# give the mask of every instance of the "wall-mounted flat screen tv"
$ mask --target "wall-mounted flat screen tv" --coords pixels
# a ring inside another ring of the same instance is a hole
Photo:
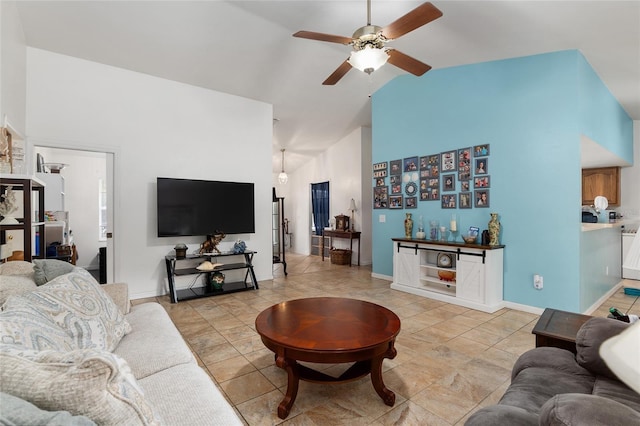
[[[157,211],[158,237],[186,236],[197,236],[211,234],[221,231],[227,234],[255,233],[254,190],[254,184],[233,182],[180,179],[157,177]]]

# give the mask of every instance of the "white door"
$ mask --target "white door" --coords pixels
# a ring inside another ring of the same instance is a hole
[[[394,243],[394,283],[415,287],[419,287],[419,254],[417,254],[415,249],[405,248],[401,248],[398,250]]]
[[[457,281],[456,292],[456,297],[480,303],[485,303],[485,281],[484,276],[485,270],[485,266],[482,262],[482,257],[478,256],[461,255],[457,262],[456,277]]]

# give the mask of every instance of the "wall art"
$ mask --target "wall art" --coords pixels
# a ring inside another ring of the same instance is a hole
[[[459,208],[462,209],[471,209],[472,207],[472,196],[471,192],[463,192],[459,193]]]
[[[485,208],[490,206],[489,190],[477,190],[474,192],[474,196],[475,202],[474,207],[479,208]]]
[[[377,187],[373,188],[374,192],[374,206],[373,204],[374,209],[384,209],[388,208],[388,187]]]
[[[446,172],[457,171],[456,150],[441,153],[440,169],[443,173]]]
[[[404,159],[404,169],[403,167],[404,172],[410,172],[417,171],[419,163],[418,162],[418,158],[416,155],[415,157],[411,157],[407,158]]]
[[[490,154],[490,146],[489,144],[485,144],[483,145],[478,145],[474,146],[474,157],[482,157],[489,156]]]
[[[402,160],[392,160],[394,161],[390,161],[390,174],[393,175],[400,175],[402,172]]]
[[[475,160],[475,175],[480,175],[487,174],[488,172],[488,158],[480,158]]]
[[[403,207],[403,196],[401,195],[391,195],[389,198],[389,208],[392,209],[402,209]]]
[[[445,209],[455,209],[456,207],[456,194],[448,194],[446,195],[442,195],[441,201],[442,201],[441,207]]]

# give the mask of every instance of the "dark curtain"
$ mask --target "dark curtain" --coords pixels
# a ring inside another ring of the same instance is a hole
[[[329,182],[323,182],[321,183],[311,184],[312,211],[315,227],[315,235],[321,235],[324,228],[328,226],[329,222]]]

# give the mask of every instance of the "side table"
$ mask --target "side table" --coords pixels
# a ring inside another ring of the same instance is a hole
[[[322,261],[324,261],[324,237],[330,237],[330,247],[334,246],[333,245],[333,238],[350,239],[350,249],[353,253],[353,240],[357,238],[358,244],[358,254],[357,265],[360,266],[360,238],[361,232],[351,231],[325,230],[324,229],[323,236],[321,246],[321,253]]]
[[[568,350],[576,354],[576,335],[581,326],[593,316],[585,315],[553,309],[546,308],[533,329],[532,334],[536,335],[536,347],[549,346]]]

